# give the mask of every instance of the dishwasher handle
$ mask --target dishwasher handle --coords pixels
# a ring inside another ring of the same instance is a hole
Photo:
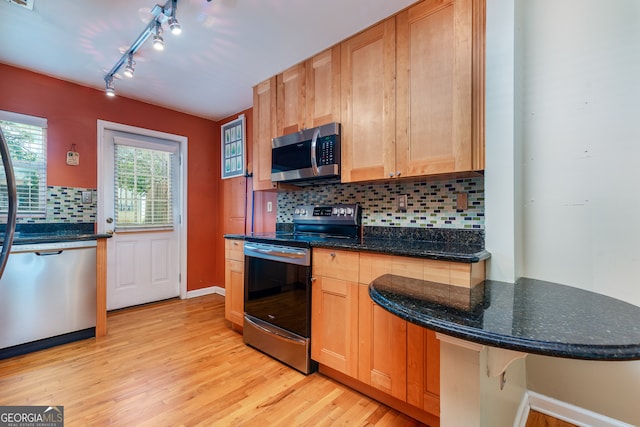
[[[63,253],[65,251],[61,250],[56,250],[58,251],[54,251],[42,252],[37,251],[34,253],[38,256],[48,256],[59,255]]]

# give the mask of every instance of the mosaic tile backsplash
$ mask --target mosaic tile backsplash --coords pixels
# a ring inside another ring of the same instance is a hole
[[[46,217],[17,217],[17,224],[40,223],[95,223],[97,215],[97,194],[96,189],[55,186],[47,186]],[[92,203],[82,204],[82,191],[92,191]]]
[[[363,225],[377,227],[417,227],[467,229],[484,229],[484,177],[477,177],[442,181],[416,182],[395,182],[375,184],[339,184],[304,187],[297,191],[282,192],[278,194],[277,223],[292,223],[292,209],[300,205],[354,203],[359,203],[363,209]],[[456,195],[460,191],[468,194],[468,209],[461,211],[456,210]],[[407,212],[397,212],[397,196],[408,195]]]

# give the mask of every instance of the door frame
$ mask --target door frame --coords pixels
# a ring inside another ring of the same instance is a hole
[[[97,165],[97,233],[105,233],[106,227],[105,211],[100,207],[104,205],[107,196],[104,191],[104,184],[103,180],[104,166],[102,160],[102,155],[105,143],[104,138],[104,134],[106,130],[126,132],[133,134],[173,141],[179,144],[180,164],[179,168],[180,178],[182,185],[179,201],[180,222],[179,227],[181,232],[179,245],[180,247],[180,258],[179,263],[180,281],[179,286],[181,299],[187,299],[187,191],[188,187],[187,174],[187,169],[188,137],[168,133],[97,119]]]

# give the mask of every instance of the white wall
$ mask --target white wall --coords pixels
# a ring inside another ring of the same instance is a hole
[[[522,31],[522,39],[506,32],[503,38],[515,40],[514,114],[513,129],[502,123],[507,113],[496,114],[491,107],[491,83],[487,80],[487,178],[485,182],[487,247],[492,253],[490,278],[503,280],[509,274],[494,274],[494,270],[507,271],[511,262],[515,274],[583,288],[621,299],[640,306],[640,222],[634,218],[640,210],[640,186],[636,183],[640,162],[640,0],[511,0],[523,13],[517,14]],[[534,356],[527,358],[527,386],[534,391],[640,426],[640,362],[587,362]],[[496,213],[496,207],[510,209],[504,195],[509,184],[493,179],[494,167],[501,180],[511,177],[515,190],[513,211]],[[516,229],[512,254],[506,253],[505,234],[511,226],[507,221],[512,214]],[[496,127],[504,134],[513,133],[512,155],[502,140],[494,139]],[[499,1],[488,0],[488,15]],[[522,165],[518,156],[520,135],[522,139]],[[487,51],[499,47],[497,40],[490,46],[488,37]],[[522,231],[522,251],[518,245],[518,230]],[[522,183],[518,182],[521,169]]]

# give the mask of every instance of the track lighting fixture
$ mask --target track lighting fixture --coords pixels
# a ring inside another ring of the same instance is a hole
[[[155,33],[153,37],[153,45],[154,49],[160,51],[164,50],[164,40],[162,36],[163,30],[160,22],[156,21],[156,26]]]
[[[133,54],[129,52],[128,60],[123,72],[124,76],[129,78],[133,78],[135,69],[135,62],[133,59]]]
[[[162,24],[167,23],[172,34],[178,35],[182,32],[180,25],[176,17],[177,3],[178,0],[167,0],[163,7],[156,4],[151,11],[153,18],[138,37],[131,45],[109,72],[104,77],[106,87],[105,91],[108,96],[115,96],[114,77],[117,72],[124,66],[123,75],[130,78],[134,76],[135,66],[134,55],[149,37],[153,35],[153,47],[157,50],[164,50],[163,28]]]
[[[106,79],[106,87],[105,91],[107,96],[112,97],[116,96],[115,95],[115,90],[113,81],[113,77]]]
[[[168,22],[170,30],[172,34],[177,35],[181,34],[182,30],[176,18],[172,16],[169,20]]]
[[[176,17],[176,6],[177,0],[172,0],[171,16],[170,17],[168,21],[169,27],[172,34],[177,35],[181,34],[182,30],[180,25]]]

